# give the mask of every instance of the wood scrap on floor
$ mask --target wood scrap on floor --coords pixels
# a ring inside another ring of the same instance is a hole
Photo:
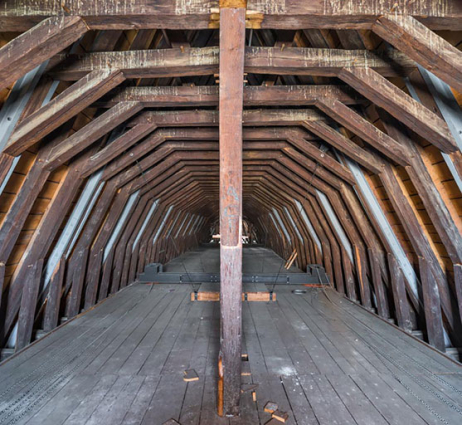
[[[272,418],[284,423],[288,420],[289,416],[287,412],[276,410],[276,411],[272,413]]]
[[[264,411],[268,413],[272,414],[276,411],[277,411],[279,407],[277,403],[270,401],[269,401],[265,404],[264,409]]]
[[[198,381],[199,379],[199,377],[194,369],[184,370],[184,375],[183,380],[186,382]]]

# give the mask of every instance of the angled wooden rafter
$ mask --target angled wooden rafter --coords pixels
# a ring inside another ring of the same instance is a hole
[[[28,117],[20,123],[13,133],[4,151],[7,154],[16,156],[22,153],[26,149],[42,139],[70,118],[76,115],[107,92],[122,83],[125,79],[122,73],[118,71],[97,71],[89,74],[81,79],[37,111]]]
[[[450,153],[458,149],[456,144],[445,122],[435,114],[416,101],[372,69],[368,68],[345,68],[339,74],[339,78],[354,88],[378,106],[384,109],[411,129],[429,141],[445,153]]]
[[[372,27],[372,31],[404,53],[428,70],[440,78],[460,93],[462,93],[462,52],[444,39],[429,29],[423,24],[411,16],[407,15],[396,15],[388,14],[380,17]]]
[[[62,17],[52,17],[44,20],[34,27],[22,34],[0,49],[0,90],[10,86],[17,80],[28,72],[58,53],[76,41],[89,30],[83,19],[77,16],[64,16]]]

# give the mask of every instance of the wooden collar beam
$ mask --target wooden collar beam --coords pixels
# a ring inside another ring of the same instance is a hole
[[[6,31],[25,31],[47,17],[68,15],[83,17],[90,29],[111,30],[122,30],[164,28],[175,29],[204,29],[219,27],[219,12],[216,1],[204,0],[192,3],[164,0],[153,2],[149,0],[125,0],[120,3],[112,4],[104,0],[87,1],[67,0],[62,6],[54,0],[35,0],[33,6],[27,7],[19,0],[4,0],[0,13],[0,26]],[[297,0],[274,0],[266,2],[249,1],[246,16],[246,26],[254,28],[289,29],[329,29],[335,27],[339,29],[369,29],[379,17],[393,12],[399,15],[411,15],[432,29],[441,29],[458,30],[462,29],[462,5],[458,1],[444,0],[436,2],[429,0],[421,0],[411,3],[401,3],[397,6],[395,0],[384,0],[377,2],[358,3],[342,0],[338,4],[331,2],[301,2]]]

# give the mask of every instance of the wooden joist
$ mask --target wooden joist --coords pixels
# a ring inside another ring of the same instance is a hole
[[[64,81],[75,81],[95,70],[119,69],[123,72],[126,78],[164,78],[173,77],[209,75],[217,74],[219,62],[219,48],[215,47],[177,49],[179,48],[136,51],[122,51],[89,53],[81,57],[74,55],[58,55],[51,61],[55,66],[48,70],[52,76]],[[291,47],[283,50],[272,47],[247,47],[245,51],[245,72],[259,74],[326,76],[337,76],[342,69],[347,66],[363,68],[367,66],[386,77],[403,76],[415,69],[416,64],[405,55],[397,51],[390,52],[385,55],[379,52],[374,52],[363,50],[347,50],[304,48]]]
[[[60,52],[78,39],[87,32],[88,29],[83,19],[77,16],[63,16],[61,17],[53,17],[46,19],[28,31],[22,34],[4,46],[0,50],[0,90],[12,86],[15,81],[48,59]],[[0,20],[0,28],[4,29]]]
[[[209,110],[163,111],[152,111],[148,110],[141,113],[136,117],[127,123],[128,128],[141,123],[150,123],[155,124],[159,127],[218,126],[219,118],[218,111]],[[326,121],[326,117],[316,109],[282,109],[278,110],[272,109],[247,109],[243,111],[243,126],[276,126],[291,125],[289,126],[301,125],[305,121]]]
[[[384,109],[401,122],[444,152],[449,153],[459,150],[445,122],[435,114],[412,98],[386,79],[370,68],[345,68],[340,72],[339,77],[345,82],[362,94],[376,105]]]
[[[108,91],[122,83],[125,79],[123,75],[120,71],[96,71],[89,74],[81,79],[37,111],[28,117],[18,125],[3,152],[15,156],[20,154],[29,147],[42,139],[70,118],[76,115],[99,98]]]
[[[119,102],[134,101],[142,102],[145,107],[192,107],[217,106],[219,99],[218,95],[219,87],[215,86],[169,86],[161,87],[139,86],[115,89],[96,102],[93,106],[107,108],[114,106]],[[341,86],[329,85],[313,85],[281,86],[244,86],[244,106],[280,106],[313,105],[319,99],[327,97],[337,99],[345,105],[363,104],[366,100],[346,85]]]
[[[453,46],[443,38],[432,31],[413,17],[408,15],[404,16],[400,15],[388,14],[380,17],[372,27],[373,32],[406,54],[411,58],[444,81],[460,93],[462,93],[462,53],[458,48]]]

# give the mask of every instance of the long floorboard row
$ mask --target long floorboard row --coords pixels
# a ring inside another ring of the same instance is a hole
[[[272,418],[262,408],[271,400],[290,416],[287,424],[407,424],[462,424],[462,367],[442,355],[338,295],[335,291],[307,288],[303,295],[292,294],[293,286],[277,286],[277,303],[245,302],[243,306],[243,350],[249,356],[242,382],[258,384],[255,403],[250,392],[243,393],[240,418],[219,418],[216,414],[216,384],[219,341],[219,304],[215,302],[190,302],[191,285],[151,285],[133,284],[87,313],[64,325],[0,366],[0,424],[76,424],[128,424],[159,425],[172,418],[182,424],[265,424]],[[183,378],[185,369],[194,369],[200,378],[196,381],[186,383]]]

